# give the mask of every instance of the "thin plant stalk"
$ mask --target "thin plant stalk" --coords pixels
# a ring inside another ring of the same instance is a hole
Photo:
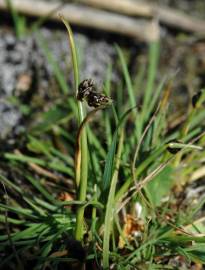
[[[153,91],[155,79],[156,78],[157,68],[159,57],[159,43],[158,41],[154,41],[149,44],[149,61],[148,72],[147,83],[145,91],[144,99],[143,104],[142,114],[142,118],[145,122],[147,120],[146,118],[146,114],[147,110],[149,107],[149,103],[152,98]]]
[[[75,173],[75,181],[76,183],[78,200],[81,201],[85,201],[86,197],[87,189],[88,164],[88,157],[87,138],[86,129],[83,129],[81,135],[80,145],[80,149],[79,153],[80,157],[78,159],[78,164],[76,164]],[[71,49],[72,62],[74,74],[74,85],[76,96],[77,98],[78,87],[80,79],[79,76],[79,70],[78,65],[77,52],[74,41],[72,30],[68,23],[65,20],[61,15],[61,19],[65,25],[67,29],[68,33],[69,44]],[[80,206],[77,211],[76,222],[76,226],[75,235],[76,239],[81,241],[83,237],[84,217],[84,206]],[[85,117],[84,114],[82,103],[79,101],[77,101],[78,113],[78,117],[79,123],[82,123]]]
[[[116,159],[115,170],[112,177],[111,184],[109,192],[107,206],[106,205],[105,224],[104,229],[103,248],[103,269],[109,269],[109,247],[110,237],[112,229],[113,219],[113,212],[115,208],[114,206],[115,202],[115,193],[118,177],[119,168],[120,164],[122,150],[123,148],[124,135],[124,131],[122,128],[121,133],[118,148],[117,154],[116,155]]]

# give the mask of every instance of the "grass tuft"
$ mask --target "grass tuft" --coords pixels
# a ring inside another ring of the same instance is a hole
[[[78,88],[80,81],[77,50],[72,31],[69,25],[61,15],[62,21],[67,29],[69,45],[72,57],[73,79],[73,86],[67,86],[66,79],[45,43],[41,39],[45,55],[53,68],[55,78],[63,99],[41,115],[41,121],[32,127],[25,139],[26,143],[21,148],[2,153],[2,168],[0,178],[2,185],[0,205],[0,269],[14,269],[18,260],[20,269],[100,269],[175,269],[175,264],[190,270],[193,265],[202,267],[205,262],[204,251],[205,247],[204,200],[199,191],[195,197],[190,196],[190,190],[197,192],[192,186],[200,187],[200,181],[204,176],[204,158],[205,136],[203,120],[205,116],[203,90],[190,101],[187,111],[187,119],[179,123],[180,115],[174,118],[170,113],[169,105],[176,75],[170,74],[161,80],[157,80],[158,65],[160,49],[159,43],[150,44],[148,50],[147,75],[144,66],[139,69],[139,74],[133,76],[129,71],[128,62],[122,49],[116,45],[122,77],[115,85],[111,82],[113,66],[108,65],[106,81],[104,83],[104,92],[115,101],[109,106],[98,106],[87,113],[86,101],[77,100]],[[170,120],[177,123],[170,128]],[[104,96],[99,92],[93,94]],[[72,97],[67,96],[74,93]]]

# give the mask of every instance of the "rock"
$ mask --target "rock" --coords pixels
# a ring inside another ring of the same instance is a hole
[[[5,139],[12,135],[12,131],[23,129],[18,127],[23,116],[18,107],[8,101],[14,96],[21,100],[21,102],[26,102],[27,105],[31,104],[32,96],[39,95],[42,100],[41,104],[47,101],[48,97],[52,97],[52,89],[51,84],[53,83],[54,71],[52,64],[49,62],[45,53],[45,48],[41,42],[45,43],[53,57],[59,66],[69,85],[71,85],[73,79],[70,50],[66,31],[54,30],[50,30],[43,28],[39,31],[41,39],[39,39],[39,35],[35,34],[19,39],[17,39],[13,33],[0,31],[0,64],[1,68],[0,73],[0,139]],[[86,78],[93,78],[98,85],[102,85],[106,75],[108,64],[113,61],[115,51],[112,45],[100,40],[92,40],[81,34],[75,34],[75,39],[80,57],[80,75],[82,80]],[[116,74],[113,74],[113,79],[116,80]],[[35,106],[39,106],[37,102]],[[38,98],[34,100],[40,100]]]

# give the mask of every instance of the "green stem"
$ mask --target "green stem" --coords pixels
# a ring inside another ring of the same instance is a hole
[[[77,200],[81,201],[85,201],[86,199],[87,187],[88,165],[88,157],[87,138],[86,129],[82,130],[80,145],[80,157],[79,161],[80,165],[76,168],[78,168],[75,172],[75,178],[77,184]],[[73,36],[72,30],[70,26],[61,15],[61,18],[67,29],[68,33],[69,44],[71,49],[72,61],[74,73],[74,83],[76,96],[77,96],[79,81],[79,71],[78,64],[77,53]],[[76,239],[81,241],[83,238],[84,216],[84,206],[80,206],[77,211],[76,220],[76,226],[75,235]],[[77,101],[78,111],[78,115],[79,123],[82,123],[84,119],[84,113],[82,103],[79,101]]]
[[[123,146],[124,136],[124,130],[122,130],[119,142],[118,149],[116,157],[116,163],[115,170],[112,177],[110,191],[109,189],[108,201],[106,206],[105,221],[104,231],[103,246],[103,269],[109,269],[109,245],[111,232],[112,228],[113,220],[114,213],[113,212],[115,208],[114,206],[115,202],[115,192],[118,178],[118,174]]]

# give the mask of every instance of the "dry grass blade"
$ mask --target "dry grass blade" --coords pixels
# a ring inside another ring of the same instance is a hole
[[[158,17],[159,21],[169,26],[173,26],[184,30],[189,31],[205,33],[205,22],[197,18],[192,17],[184,13],[173,8],[168,8],[162,5],[158,5],[154,3],[149,3],[145,1],[121,0],[103,0],[105,1],[97,0],[78,0],[78,2],[83,3],[87,5],[91,5],[97,8],[100,8],[132,16],[151,17]]]
[[[70,4],[65,4],[63,8],[59,11],[64,17],[68,21],[73,24],[79,25],[83,27],[89,27],[97,29],[120,34],[144,41],[149,43],[151,38],[153,37],[154,29],[159,32],[158,26],[153,28],[152,22],[148,22],[140,20],[123,15],[100,10],[96,9],[86,6],[80,6],[75,4],[69,3]],[[57,13],[54,14],[51,13],[55,10],[60,8],[58,3],[42,0],[35,1],[33,0],[13,0],[12,3],[13,6],[17,12],[25,14],[29,16],[34,16],[45,17],[48,13],[53,15],[48,19],[59,21],[59,17]],[[4,0],[0,0],[0,9],[7,10],[7,7]]]
[[[171,157],[165,162],[161,164],[153,171],[146,177],[136,185],[130,188],[123,197],[126,198],[119,206],[117,210],[117,213],[130,201],[132,197],[136,195],[137,193],[141,191],[144,186],[149,182],[163,170],[174,158],[175,157]],[[132,193],[130,196],[129,194],[132,192]]]
[[[205,176],[205,166],[202,167],[194,171],[190,178],[189,182],[193,182]]]
[[[155,112],[151,118],[144,131],[139,141],[139,143],[138,143],[135,151],[133,160],[132,165],[132,173],[133,181],[137,181],[135,179],[135,169],[136,161],[140,148],[145,136],[147,133],[150,127],[154,121],[159,110],[160,106],[158,106]]]
[[[124,197],[120,199],[123,200],[123,199],[125,200],[121,202],[117,210],[118,213],[131,199],[134,196],[142,190],[142,188],[156,176],[172,161],[174,160],[176,155],[174,155],[174,156],[168,159],[168,160],[161,164],[155,169],[146,177],[138,183],[130,188],[123,196]],[[192,144],[198,141],[198,140],[204,136],[205,136],[205,132],[203,132],[189,142],[187,145],[180,149],[178,153],[182,153],[184,150],[189,148],[189,145],[194,145]],[[131,194],[131,195],[128,194],[132,193]],[[201,150],[200,148],[199,150]],[[123,198],[127,198],[125,199]],[[136,183],[136,180],[135,181]]]

